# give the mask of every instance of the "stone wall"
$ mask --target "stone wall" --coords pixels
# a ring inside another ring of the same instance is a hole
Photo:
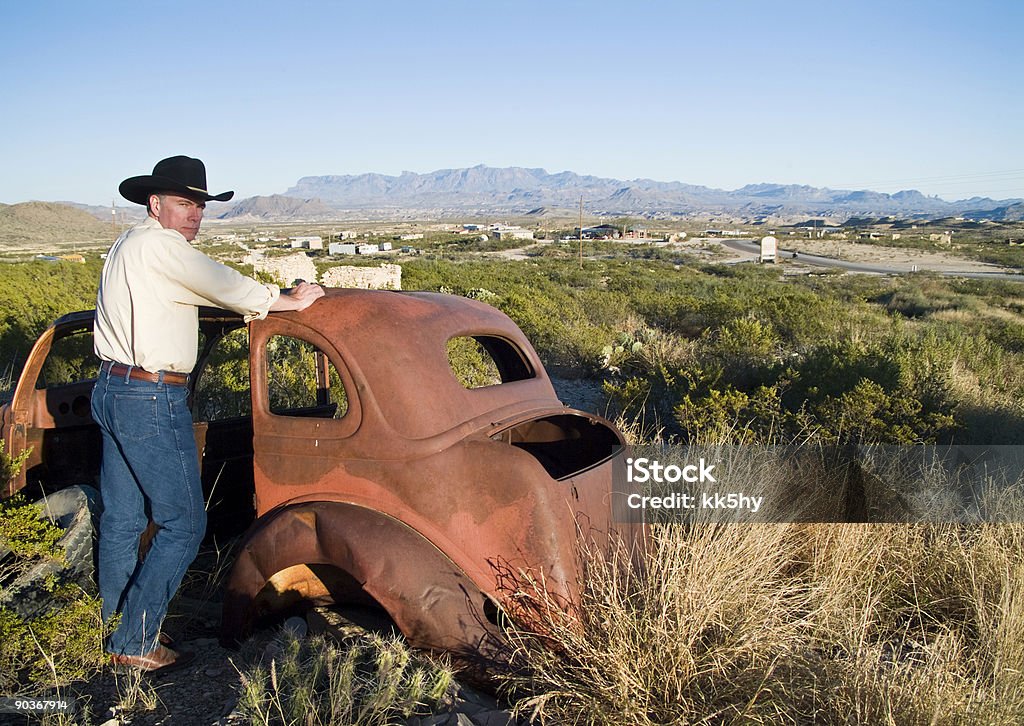
[[[401,290],[401,265],[391,264],[383,264],[378,267],[339,266],[331,268],[324,272],[321,284],[327,287],[333,287]]]
[[[293,287],[296,280],[303,280],[307,282],[317,282],[317,273],[314,263],[306,254],[301,252],[287,256],[277,257],[267,257],[260,253],[254,251],[244,259],[244,263],[253,265],[254,272],[262,272],[271,276],[280,284],[286,287]]]

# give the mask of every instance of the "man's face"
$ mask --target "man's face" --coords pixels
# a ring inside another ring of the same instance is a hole
[[[205,202],[173,194],[161,194],[150,196],[151,216],[155,217],[163,228],[176,230],[184,236],[190,243],[198,235],[205,207]]]

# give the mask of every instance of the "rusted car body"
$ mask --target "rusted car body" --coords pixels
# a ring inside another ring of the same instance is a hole
[[[492,638],[500,637],[500,613],[512,595],[504,577],[525,573],[560,597],[573,598],[578,579],[577,545],[580,535],[602,542],[614,529],[630,541],[638,534],[612,522],[612,464],[625,447],[621,434],[603,418],[563,406],[530,342],[506,315],[481,302],[443,294],[333,289],[307,311],[275,314],[247,325],[248,401],[241,411],[204,404],[204,379],[225,379],[217,351],[219,341],[246,333],[240,318],[222,311],[202,310],[202,354],[193,375],[195,428],[203,459],[203,478],[212,504],[252,500],[251,514],[236,506],[211,519],[211,529],[252,523],[241,542],[224,597],[223,638],[236,643],[263,620],[311,603],[340,602],[381,606],[412,645],[485,656]],[[5,494],[29,484],[42,489],[98,480],[99,437],[89,417],[90,380],[38,385],[52,341],[91,329],[91,313],[64,317],[36,343],[10,404],[2,409],[2,434],[11,453],[33,447],[24,475]],[[468,361],[484,361],[493,379],[461,380],[451,354],[455,343],[469,344]]]

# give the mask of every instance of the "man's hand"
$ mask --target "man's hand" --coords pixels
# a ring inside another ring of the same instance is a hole
[[[302,281],[291,290],[283,290],[275,303],[270,307],[270,311],[275,312],[292,310],[300,311],[305,309],[318,299],[324,296],[325,292],[321,286]]]

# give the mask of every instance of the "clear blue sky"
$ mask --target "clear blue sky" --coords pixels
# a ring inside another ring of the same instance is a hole
[[[235,189],[239,197],[282,192],[303,175],[420,172],[475,165],[535,167],[626,179],[642,177],[732,189],[748,183],[772,182],[887,191],[912,188],[951,199],[973,196],[1024,197],[1024,4],[1016,0],[957,2],[800,1],[630,2],[459,0],[347,2],[68,2],[0,0],[0,69],[3,78],[0,129],[0,201],[65,200],[109,204],[122,178],[149,172],[157,159],[182,152],[206,160],[211,190]]]

